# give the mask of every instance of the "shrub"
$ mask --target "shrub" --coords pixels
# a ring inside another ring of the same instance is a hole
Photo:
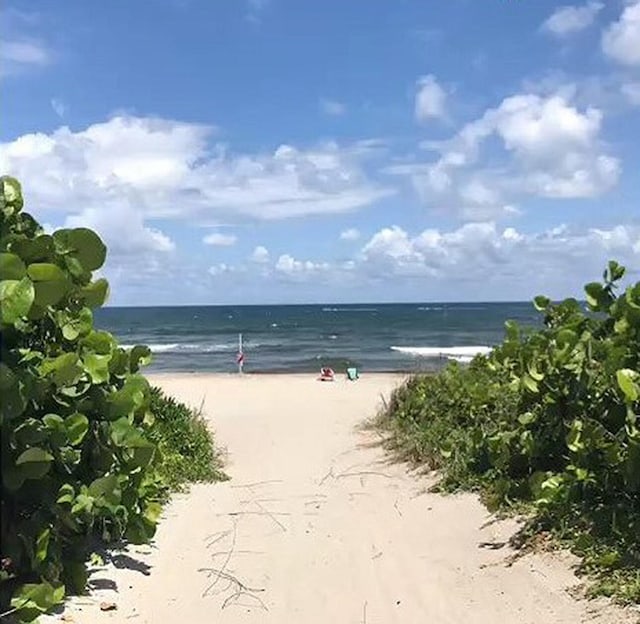
[[[396,392],[380,423],[392,432],[391,443],[407,457],[441,470],[443,488],[478,488],[491,508],[529,503],[535,511],[527,531],[549,529],[571,542],[575,551],[584,557],[584,567],[600,576],[599,590],[607,594],[615,590],[623,599],[640,601],[640,347],[640,283],[631,286],[619,297],[614,293],[626,269],[611,261],[603,276],[603,283],[594,282],[586,285],[587,310],[573,298],[554,305],[545,297],[536,297],[533,304],[544,316],[544,328],[538,331],[522,329],[508,321],[505,340],[487,356],[477,356],[467,369],[453,364],[437,376],[414,378]],[[610,583],[613,569],[622,577],[636,581]]]
[[[222,471],[222,461],[214,446],[212,434],[198,411],[194,410],[166,395],[158,388],[152,388],[150,409],[154,416],[154,425],[149,432],[149,437],[156,445],[158,453],[158,473],[172,489],[180,489],[187,483],[219,481],[227,478]]]
[[[186,479],[211,477],[212,442],[202,423],[191,417],[186,408],[154,392],[138,370],[151,359],[149,348],[140,345],[125,351],[109,333],[94,328],[92,310],[103,304],[109,291],[106,279],[92,279],[105,260],[106,248],[96,233],[84,228],[63,229],[47,235],[31,215],[24,213],[21,187],[15,179],[0,177],[0,442],[2,477],[1,497],[0,618],[10,612],[27,622],[63,600],[65,593],[84,591],[87,576],[85,562],[95,537],[110,543],[123,539],[139,544],[152,538],[167,488],[162,476],[174,485]],[[174,456],[185,452],[184,462]]]

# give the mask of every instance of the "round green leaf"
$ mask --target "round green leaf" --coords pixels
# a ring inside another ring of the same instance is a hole
[[[109,292],[108,282],[103,277],[83,287],[80,291],[80,297],[90,309],[102,306],[105,302],[108,296]]]
[[[35,263],[28,266],[27,272],[30,278],[34,281],[35,289],[35,300],[37,305],[44,307],[58,303],[66,294],[69,288],[69,282],[66,275],[62,269],[55,264],[47,263]]]
[[[90,352],[83,355],[83,360],[85,369],[90,376],[93,383],[98,384],[106,383],[109,379],[109,363],[111,358],[110,354],[102,355]]]
[[[36,463],[49,462],[53,461],[53,456],[42,448],[36,447],[32,447],[20,454],[16,461],[16,465],[19,465],[36,462]]]
[[[64,229],[56,231],[53,235],[56,248],[59,254],[69,255],[77,259],[84,271],[92,271],[100,268],[103,264],[106,257],[106,247],[98,235],[90,229],[84,228],[78,228],[74,229]]]
[[[12,253],[0,253],[0,280],[21,280],[26,274],[26,266],[20,257]]]
[[[7,280],[0,282],[0,321],[4,324],[13,324],[20,319],[27,315],[35,299],[35,289],[33,283],[27,276],[19,280]]]
[[[47,281],[66,281],[67,277],[63,270],[58,265],[50,263],[33,263],[28,266],[27,272],[29,276],[34,282]]]

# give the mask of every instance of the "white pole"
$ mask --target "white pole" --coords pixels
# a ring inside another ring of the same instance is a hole
[[[239,333],[238,340],[238,372],[240,375],[243,371],[243,362],[244,358],[243,351],[242,337],[242,333]]]

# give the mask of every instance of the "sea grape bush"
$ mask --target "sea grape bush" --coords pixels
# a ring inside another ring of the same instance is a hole
[[[63,229],[47,235],[30,214],[22,212],[23,200],[19,183],[11,177],[0,178],[0,314],[1,348],[0,368],[1,524],[0,596],[4,613],[10,610],[26,621],[61,601],[67,591],[82,591],[86,583],[85,561],[95,535],[106,541],[128,540],[135,543],[148,541],[154,533],[163,487],[152,468],[157,450],[146,434],[153,421],[149,383],[137,372],[150,358],[148,347],[121,348],[109,333],[94,329],[92,310],[102,305],[108,294],[107,281],[92,275],[105,261],[106,249],[97,234],[85,228]]]
[[[504,341],[487,356],[479,356],[467,367],[452,365],[436,376],[414,378],[396,392],[380,422],[392,432],[391,443],[413,459],[443,471],[442,487],[479,487],[490,506],[529,503],[536,509],[530,527],[545,528],[571,540],[575,551],[584,556],[585,566],[600,573],[602,590],[630,600],[640,600],[640,282],[629,286],[618,297],[615,291],[626,269],[612,260],[603,274],[603,281],[585,285],[586,306],[571,298],[554,305],[547,297],[535,297],[534,304],[545,320],[541,330],[525,330],[508,321]],[[632,577],[611,575],[614,570],[627,570]]]

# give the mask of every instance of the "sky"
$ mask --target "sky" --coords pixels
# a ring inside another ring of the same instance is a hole
[[[141,305],[524,300],[543,293],[555,298],[579,295],[583,283],[599,278],[609,258],[628,266],[630,281],[640,277],[640,0],[591,0],[569,4],[547,0],[109,0],[4,0],[0,15],[0,172],[21,179],[27,208],[49,231],[61,227],[92,227],[110,248],[103,274],[111,281],[111,305]]]

